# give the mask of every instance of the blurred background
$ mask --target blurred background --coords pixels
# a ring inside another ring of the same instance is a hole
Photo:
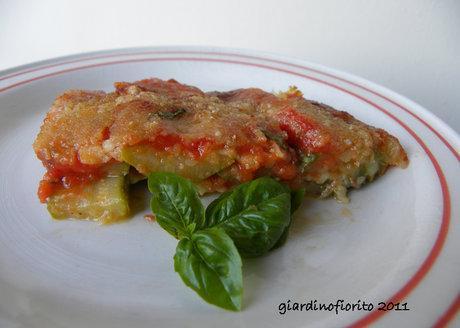
[[[358,75],[385,86],[419,103],[437,115],[459,133],[460,129],[460,0],[385,0],[324,0],[320,1],[300,0],[148,0],[112,1],[80,0],[76,1],[34,0],[0,0],[0,70],[48,58],[83,52],[121,47],[167,45],[207,45],[255,49],[292,56],[346,71]]]

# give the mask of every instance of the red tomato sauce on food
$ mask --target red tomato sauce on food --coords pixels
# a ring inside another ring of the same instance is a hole
[[[241,160],[245,155],[249,155],[251,159],[251,165],[248,167],[242,163],[238,163],[239,176],[242,181],[248,181],[257,176],[265,170],[269,170],[273,176],[277,177],[281,180],[286,181],[293,180],[299,175],[299,171],[294,162],[296,160],[289,158],[285,159],[277,157],[275,153],[271,150],[273,141],[268,141],[255,144],[246,144],[236,148]]]
[[[321,131],[317,123],[309,119],[291,107],[287,107],[277,114],[280,129],[286,132],[288,136],[288,144],[298,147],[304,151],[312,153],[324,152],[328,152],[332,151],[330,142],[324,132]]]
[[[170,133],[166,134],[162,133],[157,135],[151,140],[147,143],[151,146],[156,150],[164,151],[168,151],[177,146],[181,149],[191,154],[194,159],[199,159],[205,156],[211,149],[215,149],[219,147],[217,143],[211,139],[206,137],[202,137],[190,140],[187,140],[181,136],[176,134]]]
[[[100,179],[103,175],[103,171],[101,166],[82,164],[76,155],[72,165],[62,165],[49,162],[45,163],[47,171],[43,178],[40,182],[37,194],[41,202],[45,203],[47,199],[59,190],[65,189],[69,189],[76,186],[88,184]]]

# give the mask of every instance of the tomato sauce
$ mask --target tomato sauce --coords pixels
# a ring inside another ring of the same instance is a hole
[[[63,165],[50,162],[45,163],[47,170],[43,178],[40,182],[37,194],[41,202],[45,203],[47,199],[59,190],[72,188],[72,187],[84,185],[98,180],[102,178],[104,174],[103,170],[101,166],[82,164],[76,155],[72,164],[73,165]]]
[[[102,131],[102,140],[108,140],[110,137],[110,128],[108,127],[104,127],[104,129]]]
[[[288,144],[292,145],[299,148],[304,151],[311,153],[325,152],[329,152],[332,150],[329,136],[325,132],[321,130],[318,124],[314,121],[303,115],[291,107],[287,107],[281,111],[276,115],[280,126],[280,129],[286,132],[288,136]]]
[[[215,149],[219,147],[213,140],[207,137],[202,137],[190,140],[187,140],[181,136],[173,133],[162,133],[155,136],[152,140],[148,141],[148,144],[156,150],[164,151],[168,151],[177,146],[181,149],[191,154],[192,157],[197,160],[205,156],[210,150]]]
[[[239,171],[238,174],[242,182],[243,181],[248,181],[260,175],[268,173],[273,176],[278,178],[283,181],[287,181],[295,179],[300,174],[294,158],[286,155],[286,158],[280,158],[272,151],[274,143],[273,141],[266,141],[253,144],[245,144],[237,148],[239,158],[237,166]]]

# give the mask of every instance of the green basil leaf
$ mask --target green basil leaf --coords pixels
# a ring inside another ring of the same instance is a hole
[[[305,197],[306,191],[306,189],[305,188],[301,188],[297,190],[291,192],[291,214],[293,214],[301,205]]]
[[[218,226],[223,228],[232,239],[243,257],[253,257],[262,255],[270,250],[278,240],[287,226],[289,225],[290,219],[291,196],[288,188],[272,178],[264,177],[241,185],[229,191],[224,193],[210,204],[206,210],[206,227]]]
[[[176,249],[176,253],[174,257],[174,266],[175,270],[180,276],[185,284],[194,290],[207,302],[229,310],[239,311],[241,307],[243,289],[242,274],[242,262],[239,254],[231,238],[227,235],[223,229],[217,228],[213,228],[195,232],[191,237],[187,237],[181,240]]]
[[[156,219],[160,226],[175,237],[179,238],[190,235],[194,231],[201,228],[204,223],[204,208],[198,195],[195,187],[192,182],[173,173],[168,173],[163,172],[159,173],[151,173],[148,177],[148,187],[152,195],[150,204],[152,211],[155,215]]]
[[[306,193],[305,187],[291,192],[291,217],[295,211],[299,208],[303,201]],[[273,249],[279,248],[280,247],[286,243],[289,234],[289,230],[292,223],[292,216],[291,219],[288,226],[287,226],[278,240],[272,248]]]
[[[289,231],[290,225],[288,225],[282,233],[280,237],[276,243],[275,243],[271,249],[272,250],[276,249],[284,245],[286,242],[289,235]]]

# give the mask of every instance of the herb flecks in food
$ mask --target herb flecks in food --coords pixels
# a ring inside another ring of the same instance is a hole
[[[301,173],[304,173],[309,167],[318,157],[318,155],[312,153],[310,154],[301,156],[300,165],[300,169]]]
[[[280,147],[283,149],[288,149],[284,136],[280,133],[275,133],[268,130],[263,130],[263,132],[267,139],[269,139],[273,141]]]
[[[186,113],[186,110],[182,108],[178,108],[178,109],[163,111],[157,112],[157,114],[160,118],[164,119],[168,119],[171,120],[177,118],[175,117],[179,117],[185,113]]]

